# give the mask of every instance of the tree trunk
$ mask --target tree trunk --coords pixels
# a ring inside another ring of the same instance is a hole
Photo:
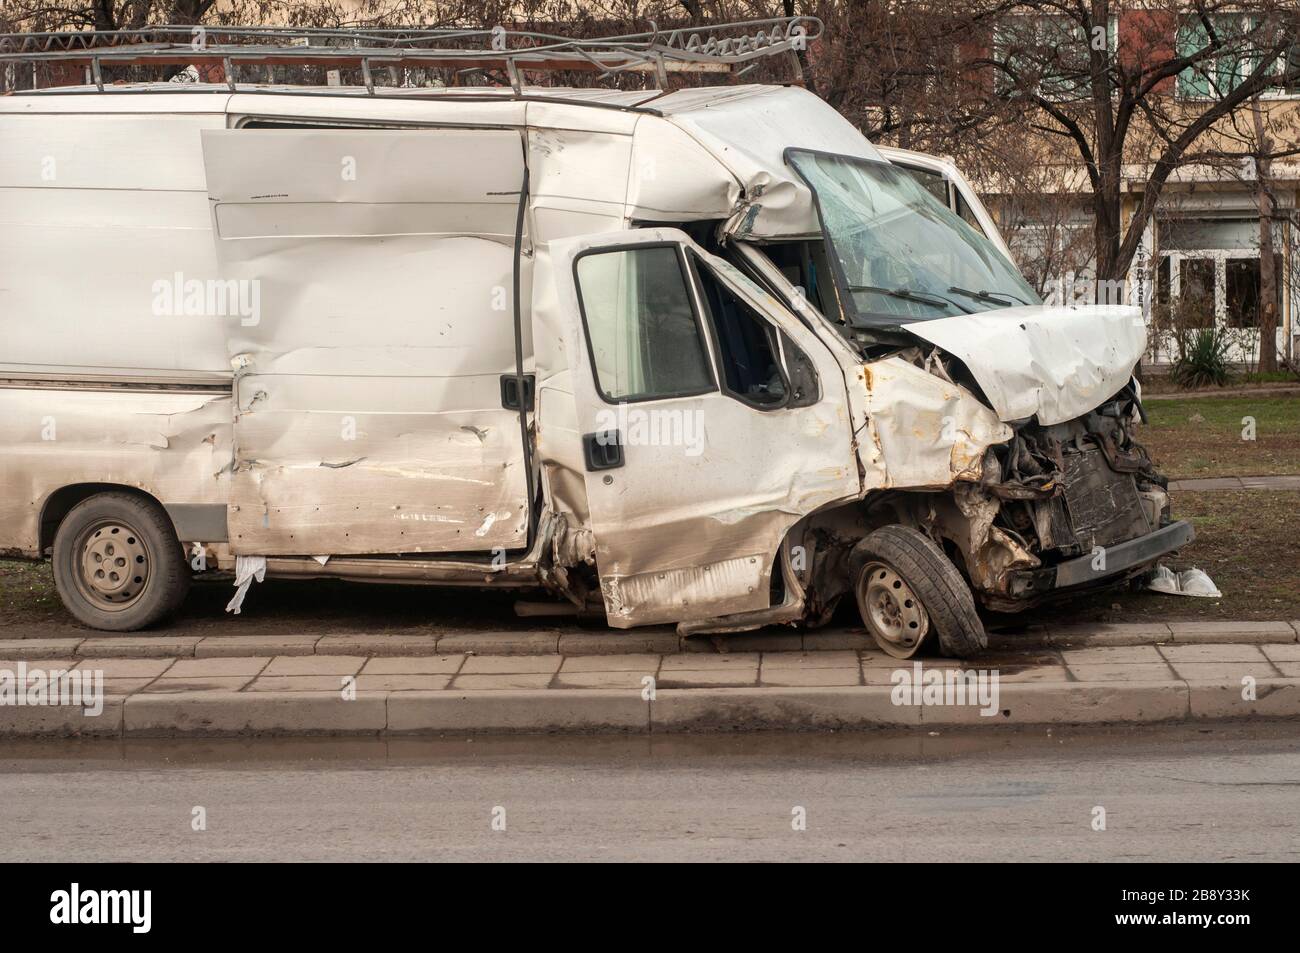
[[[1093,196],[1095,259],[1095,276],[1098,294],[1103,286],[1099,282],[1124,278],[1120,261],[1121,241],[1121,194],[1118,188],[1112,188],[1103,177],[1102,188]]]
[[[1259,99],[1252,100],[1251,110],[1257,150],[1255,158],[1256,181],[1255,185],[1259,219],[1260,241],[1259,330],[1260,335],[1259,370],[1262,374],[1276,372],[1278,368],[1276,341],[1278,291],[1272,226],[1274,215],[1271,194],[1271,163],[1267,156],[1271,149],[1271,141],[1263,125]]]

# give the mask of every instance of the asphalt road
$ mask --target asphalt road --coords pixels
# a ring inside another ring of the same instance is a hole
[[[1300,725],[1276,724],[1240,728],[982,733],[570,738],[23,743],[0,744],[0,861],[209,860],[767,860],[1086,861],[1101,860],[1294,861],[1300,858]],[[206,812],[206,831],[192,830],[196,806]],[[1105,809],[1105,831],[1093,830],[1096,807]],[[802,807],[807,829],[794,828]]]

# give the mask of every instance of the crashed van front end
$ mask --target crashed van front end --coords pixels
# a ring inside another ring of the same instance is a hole
[[[1191,524],[1171,519],[1167,485],[1136,436],[1143,414],[1135,370],[1147,344],[1140,309],[1122,306],[1063,307],[1044,305],[999,246],[920,185],[906,170],[879,159],[791,148],[784,160],[810,194],[821,234],[795,254],[768,246],[769,257],[859,353],[865,421],[857,447],[864,478],[860,522],[830,531],[845,557],[844,583],[856,597],[867,628],[885,650],[903,658],[919,651],[932,631],[947,655],[971,655],[987,643],[975,606],[1000,611],[1019,611],[1056,595],[1124,582],[1193,538]]]
[[[1133,428],[1142,413],[1134,387],[1129,386],[1082,417],[1047,426],[1032,420],[1013,426],[1009,441],[988,446],[978,469],[957,473],[944,498],[927,502],[934,515],[920,519],[953,544],[949,551],[963,570],[981,604],[998,611],[1020,611],[1056,595],[1121,581],[1148,570],[1157,559],[1192,541],[1191,523],[1172,520],[1165,478],[1156,471],[1145,449],[1134,439]]]
[[[1049,427],[1034,423],[1019,428],[1010,444],[997,457],[996,480],[979,490],[997,503],[1001,522],[1022,541],[1040,565],[1009,570],[995,577],[980,595],[992,609],[1021,609],[1054,594],[1122,580],[1150,569],[1156,559],[1192,541],[1193,529],[1187,521],[1172,521],[1166,479],[1155,470],[1144,447],[1133,438],[1133,426],[1141,417],[1141,406],[1134,387],[1130,387],[1082,417]]]
[[[931,346],[928,368],[964,385],[963,390],[990,410],[1006,429],[1006,439],[988,443],[977,471],[953,472],[952,503],[939,526],[964,544],[957,548],[976,595],[989,609],[1019,610],[1062,592],[1117,582],[1149,569],[1155,560],[1192,540],[1191,524],[1171,519],[1167,480],[1157,471],[1135,432],[1143,417],[1139,384],[1131,375],[1146,343],[1139,310],[1130,307],[1010,308],[908,325],[908,332]]]

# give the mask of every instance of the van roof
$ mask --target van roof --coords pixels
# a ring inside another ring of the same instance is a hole
[[[632,137],[640,154],[660,157],[644,169],[636,162],[626,190],[631,197],[657,189],[654,200],[629,200],[630,215],[648,221],[736,218],[737,236],[768,240],[814,235],[819,228],[811,193],[786,162],[787,149],[805,149],[882,161],[882,156],[859,131],[820,97],[798,86],[757,85],[691,88],[667,93],[540,87],[494,90],[479,88],[394,90],[394,95],[374,94],[347,87],[285,87],[233,92],[223,85],[144,84],[139,86],[81,87],[29,95],[0,97],[0,116],[65,117],[79,122],[88,116],[192,116],[216,126],[252,119],[313,125],[407,126],[448,124]]]
[[[473,103],[520,100],[560,102],[571,105],[639,111],[663,116],[678,115],[791,87],[759,84],[686,88],[668,92],[657,90],[623,90],[544,86],[524,86],[518,95],[508,87],[435,87],[383,88],[383,92],[371,94],[364,87],[348,86],[313,87],[281,84],[239,84],[235,91],[220,83],[117,83],[100,90],[94,84],[19,91],[0,99],[0,111],[33,112],[31,101],[19,105],[27,97],[54,98],[76,96],[77,112],[102,108],[111,112],[118,97],[146,93],[169,96],[193,96],[206,102],[194,102],[195,111],[224,111],[213,99],[235,95],[267,95],[300,97],[304,99],[338,98],[420,100]],[[168,103],[168,112],[177,107],[174,101]]]

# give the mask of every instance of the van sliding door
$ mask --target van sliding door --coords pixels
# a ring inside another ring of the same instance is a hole
[[[525,170],[522,136],[511,129],[300,129],[204,131],[203,148],[219,274],[217,299],[235,375],[234,468],[228,517],[231,545],[236,553],[274,555],[483,552],[524,546],[528,527],[526,462],[518,411],[503,408],[501,375],[516,373],[515,332],[511,295],[518,206]]]

